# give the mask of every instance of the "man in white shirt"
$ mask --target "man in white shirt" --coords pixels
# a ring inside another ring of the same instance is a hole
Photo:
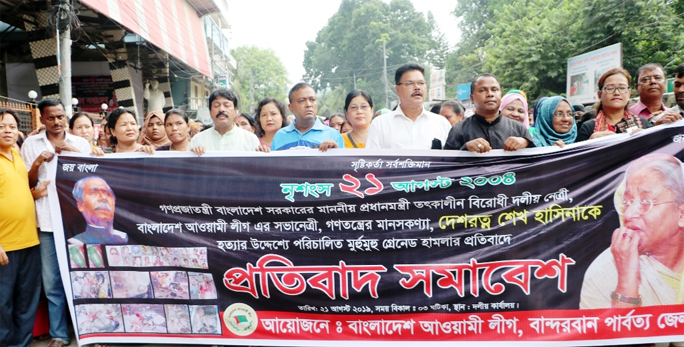
[[[84,138],[66,133],[67,118],[63,105],[60,100],[47,98],[43,100],[37,105],[41,115],[40,121],[46,127],[45,131],[37,135],[27,137],[21,148],[21,155],[29,171],[29,184],[34,187],[48,180],[47,166],[46,162],[53,160],[55,156],[63,151],[83,153],[87,154],[93,151],[92,147]],[[35,201],[40,244],[43,286],[48,302],[51,341],[50,346],[60,347],[69,343],[69,336],[67,328],[66,305],[66,299],[60,274],[53,234],[53,228],[48,197],[43,197]],[[55,185],[52,181],[49,185]]]
[[[236,117],[238,106],[238,99],[234,92],[224,89],[215,90],[210,96],[209,101],[210,115],[214,123],[214,127],[201,132],[193,137],[191,141],[190,147],[192,151],[199,155],[203,154],[206,151],[253,151],[257,150],[260,144],[258,139],[255,134],[236,126],[234,121]]]
[[[379,116],[372,121],[369,129],[366,148],[435,149],[442,149],[452,125],[444,117],[427,111],[423,107],[427,90],[423,67],[417,64],[406,64],[397,69],[395,76],[395,89],[400,101],[399,105],[395,111]]]

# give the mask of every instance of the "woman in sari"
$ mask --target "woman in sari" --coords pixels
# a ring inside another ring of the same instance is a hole
[[[362,90],[354,90],[347,95],[344,108],[346,120],[352,127],[351,131],[343,133],[342,136],[345,144],[345,148],[365,148],[366,141],[369,127],[372,120],[374,112],[372,99],[368,93]]]
[[[596,118],[583,123],[578,133],[577,142],[612,135],[618,133],[630,133],[637,129],[649,128],[651,125],[646,118],[629,114],[628,109],[629,100],[631,95],[630,88],[631,78],[628,72],[621,68],[614,68],[604,73],[599,79],[598,84],[599,89],[597,93],[600,100],[597,104],[596,108],[597,112]]]

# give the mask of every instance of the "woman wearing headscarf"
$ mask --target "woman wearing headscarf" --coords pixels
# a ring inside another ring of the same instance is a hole
[[[511,91],[504,96],[501,100],[500,109],[502,116],[506,117],[521,123],[528,129],[533,136],[534,134],[534,128],[530,128],[528,114],[527,112],[528,106],[525,96],[518,91]]]
[[[535,122],[534,122],[538,116],[539,111],[541,103],[548,97],[543,96],[536,100],[536,101],[532,109],[532,121],[529,122],[532,123],[537,123]]]
[[[140,135],[137,142],[143,145],[148,145],[152,146],[156,149],[162,146],[167,146],[173,144],[166,135],[164,121],[165,123],[165,115],[160,111],[152,111],[146,115],[145,120],[140,132]]]
[[[577,126],[574,120],[574,114],[573,109],[569,102],[564,98],[560,96],[554,96],[544,99],[539,106],[538,117],[535,123],[536,133],[533,137],[533,141],[536,147],[551,146],[555,145],[562,148],[567,144],[575,143],[577,135]]]

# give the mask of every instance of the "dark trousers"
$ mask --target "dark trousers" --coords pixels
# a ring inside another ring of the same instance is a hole
[[[9,261],[8,265],[0,266],[0,346],[30,346],[37,310],[41,285],[41,264],[40,249],[38,245],[20,250],[6,252]]]

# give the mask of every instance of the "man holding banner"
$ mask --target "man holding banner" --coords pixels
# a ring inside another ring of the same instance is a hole
[[[499,110],[501,102],[501,85],[494,75],[485,73],[475,78],[471,85],[471,92],[470,97],[476,112],[473,116],[455,125],[449,133],[444,149],[459,150],[467,150],[472,152],[483,153],[488,152],[493,149],[503,149],[507,151],[511,151],[534,146],[531,134],[522,124],[502,116]]]
[[[587,309],[616,307],[629,308],[644,306],[680,304],[684,302],[681,275],[684,268],[684,178],[682,172],[682,163],[674,156],[663,154],[651,154],[643,157],[633,162],[627,170],[624,180],[615,193],[615,204],[621,219],[622,226],[614,231],[610,248],[603,252],[590,266],[585,275],[580,298],[580,308]]]

